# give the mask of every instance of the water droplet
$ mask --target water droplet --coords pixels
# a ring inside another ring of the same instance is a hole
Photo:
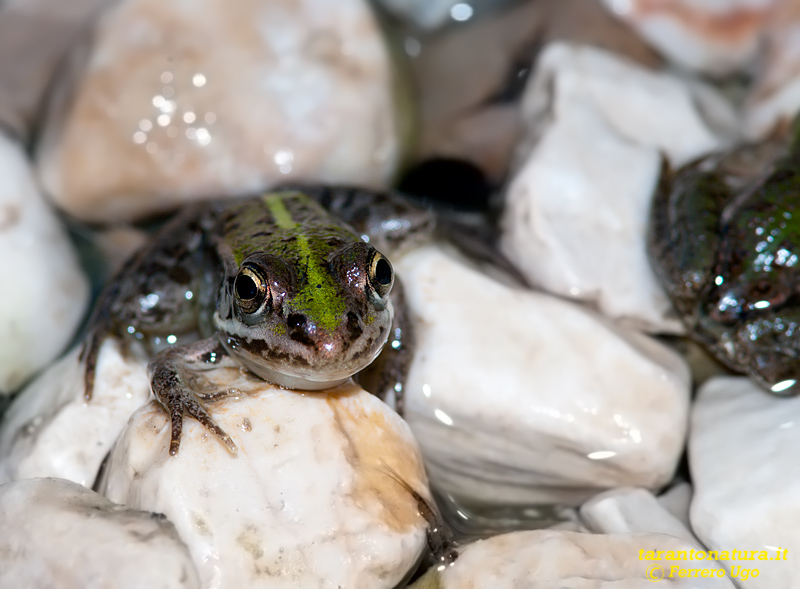
[[[199,144],[204,146],[209,144],[211,140],[210,132],[205,128],[200,127],[196,131],[196,139]]]
[[[404,49],[406,53],[410,57],[416,57],[420,55],[421,51],[421,44],[416,38],[412,37],[407,37],[404,42]]]
[[[473,16],[474,12],[473,8],[469,4],[463,3],[458,3],[451,8],[450,13],[452,19],[459,22],[463,22],[469,20]]]

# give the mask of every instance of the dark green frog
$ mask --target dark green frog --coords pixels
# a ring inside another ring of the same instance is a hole
[[[655,270],[692,336],[707,347],[719,360],[735,371],[745,372],[763,387],[777,394],[792,395],[800,393],[800,124],[795,123],[788,139],[738,148],[727,153],[708,156],[684,167],[674,174],[665,170],[653,205],[649,249]]]
[[[336,386],[371,364],[391,336],[392,344],[375,392],[389,395],[400,392],[400,380],[409,360],[411,327],[395,304],[402,294],[389,261],[379,250],[392,251],[430,233],[434,224],[432,214],[395,196],[348,189],[281,190],[249,198],[231,199],[190,205],[168,224],[119,271],[101,296],[90,323],[90,336],[83,350],[86,363],[86,398],[92,395],[96,359],[100,344],[107,335],[140,342],[153,357],[149,365],[152,392],[172,419],[170,454],[178,453],[184,415],[198,420],[233,452],[236,445],[208,414],[203,403],[230,392],[200,391],[194,374],[213,366],[237,364],[275,384],[294,389],[317,390]]]
[[[336,386],[369,366],[391,338],[373,391],[383,397],[394,395],[399,405],[402,383],[412,353],[413,331],[404,310],[402,291],[388,259],[379,250],[391,252],[429,237],[435,225],[433,214],[396,196],[351,189],[304,188],[280,190],[253,197],[200,203],[186,207],[125,264],[102,293],[90,322],[89,336],[84,347],[86,399],[91,399],[97,355],[103,339],[111,334],[123,341],[139,341],[152,358],[148,366],[153,394],[171,418],[170,455],[178,454],[184,416],[198,420],[234,453],[236,445],[208,414],[204,403],[238,391],[204,391],[202,371],[222,365],[238,365],[271,382],[293,389],[318,390]],[[457,556],[447,527],[443,524],[435,507],[409,487],[429,525],[427,535],[431,553],[437,562],[450,565]]]

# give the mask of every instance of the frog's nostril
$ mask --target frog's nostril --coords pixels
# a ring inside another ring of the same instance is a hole
[[[305,325],[306,321],[306,317],[303,315],[294,313],[289,315],[287,319],[287,323],[288,327],[293,329],[295,328],[299,328]]]

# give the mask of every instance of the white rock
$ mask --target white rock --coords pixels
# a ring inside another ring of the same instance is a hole
[[[759,47],[760,35],[773,7],[782,0],[658,0],[602,0],[608,8],[631,25],[667,57],[682,66],[713,74],[728,74],[745,67],[754,59]]]
[[[73,0],[66,2],[59,0],[6,0],[0,3],[0,124],[27,142],[46,91],[56,69],[68,49],[84,28],[95,11],[109,0]]]
[[[691,529],[689,513],[693,491],[691,484],[686,482],[680,482],[670,487],[667,491],[658,496],[658,500],[661,505],[665,509],[683,524],[687,529]]]
[[[89,298],[89,288],[71,244],[55,216],[43,201],[22,148],[0,133],[0,213],[0,342],[0,395],[14,392],[37,371],[55,359],[68,343],[84,313]]]
[[[674,570],[672,579],[668,577],[672,566],[687,569],[707,568],[717,574],[725,575],[717,563],[692,561],[690,551],[696,547],[670,536],[659,534],[628,534],[600,535],[561,531],[539,530],[507,534],[476,542],[464,548],[455,564],[441,572],[431,571],[413,585],[412,589],[464,589],[470,587],[509,589],[528,587],[539,589],[643,589],[651,587],[668,587],[674,589],[733,589],[733,584],[726,576],[709,578],[680,578]],[[645,553],[652,550],[685,551],[686,560],[668,560],[665,553],[659,561],[644,560]]]
[[[784,0],[780,5],[766,34],[764,55],[758,69],[758,77],[751,91],[744,109],[744,125],[746,137],[754,141],[762,140],[782,125],[792,121],[800,110],[800,3],[793,0]]]
[[[410,308],[417,320],[417,350],[405,389],[406,417],[422,446],[434,483],[453,495],[490,503],[580,503],[599,490],[620,486],[658,487],[670,480],[683,446],[688,409],[689,375],[685,363],[674,352],[642,334],[618,328],[580,306],[548,295],[509,287],[486,276],[436,246],[428,246],[393,261],[403,279]]]
[[[98,469],[133,412],[150,398],[150,389],[145,363],[122,357],[116,343],[110,339],[102,345],[99,356],[93,398],[87,403],[84,399],[84,368],[78,357],[81,349],[75,348],[26,387],[7,410],[0,425],[0,482],[35,477],[59,477],[90,487],[97,477]]]
[[[691,416],[691,433],[688,450],[694,490],[691,512],[692,527],[697,535],[710,550],[730,551],[731,560],[723,563],[731,570],[734,566],[759,569],[760,575],[741,583],[741,587],[756,589],[788,589],[796,587],[800,569],[800,532],[796,523],[800,517],[800,477],[796,468],[797,448],[800,443],[800,398],[779,398],[768,394],[744,377],[716,377],[700,388]],[[764,551],[767,558],[781,558],[777,561],[733,559],[732,551]]]
[[[295,2],[250,2],[233,11],[225,0],[201,0],[189,3],[165,3],[158,0],[123,0],[104,13],[84,47],[73,55],[71,87],[57,87],[36,157],[43,184],[61,208],[80,218],[92,221],[120,221],[145,216],[190,200],[262,190],[266,186],[295,180],[385,186],[394,174],[400,153],[389,55],[372,11],[365,0],[302,0]]]
[[[678,519],[664,508],[653,494],[645,489],[628,487],[615,489],[596,495],[581,506],[580,511],[581,518],[587,528],[593,532],[610,534],[633,533],[658,533],[677,537],[698,548],[702,547],[689,529]]]
[[[435,35],[423,36],[421,45],[412,37],[406,39],[405,46],[410,58],[410,70],[416,83],[419,109],[419,158],[442,156],[466,160],[476,164],[496,185],[505,182],[514,149],[521,136],[520,106],[515,87],[519,82],[510,82],[509,73],[516,71],[537,53],[532,46],[558,40],[582,43],[601,47],[626,56],[644,65],[657,67],[661,58],[625,24],[610,15],[597,0],[538,0],[534,2],[511,2],[510,6],[461,25],[448,27]],[[510,94],[515,97],[498,101],[497,96]],[[427,1],[425,7],[432,7],[437,3]],[[474,47],[483,47],[486,51],[476,51]]]
[[[425,497],[429,497],[420,455],[407,425],[381,401],[351,383],[325,393],[298,393],[241,377],[219,386],[236,386],[247,394],[218,402],[210,409],[214,418],[232,437],[240,450],[234,456],[193,420],[185,420],[181,448],[176,458],[168,455],[169,429],[165,413],[152,403],[135,413],[111,456],[102,490],[112,500],[134,507],[163,513],[174,523],[195,561],[204,587],[249,587],[393,588],[415,564],[424,546],[426,525],[411,494],[393,476],[392,471]]]
[[[596,303],[604,314],[649,331],[681,333],[682,326],[672,314],[672,306],[650,267],[645,242],[651,197],[660,171],[660,151],[676,166],[723,145],[697,110],[696,99],[708,102],[711,89],[698,95],[672,76],[654,73],[598,49],[553,43],[539,57],[536,72],[525,92],[523,108],[528,136],[519,154],[523,160],[508,189],[503,220],[503,249],[533,283],[559,295]],[[718,120],[735,120],[731,114]],[[720,97],[715,108],[726,103]]]
[[[126,509],[77,484],[59,479],[29,479],[0,486],[0,583],[2,587],[34,588],[55,587],[62,589],[131,589],[145,587],[156,589],[191,589],[200,587],[196,570],[183,543],[170,523],[155,514]]]

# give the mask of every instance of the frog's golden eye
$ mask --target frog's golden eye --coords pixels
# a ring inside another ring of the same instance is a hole
[[[262,305],[267,296],[268,292],[266,280],[260,271],[256,267],[246,265],[241,268],[235,280],[234,289],[240,309],[246,313],[252,313],[258,310]]]
[[[378,252],[375,252],[370,263],[369,277],[370,283],[380,297],[386,296],[391,289],[393,282],[393,269],[388,259]]]

